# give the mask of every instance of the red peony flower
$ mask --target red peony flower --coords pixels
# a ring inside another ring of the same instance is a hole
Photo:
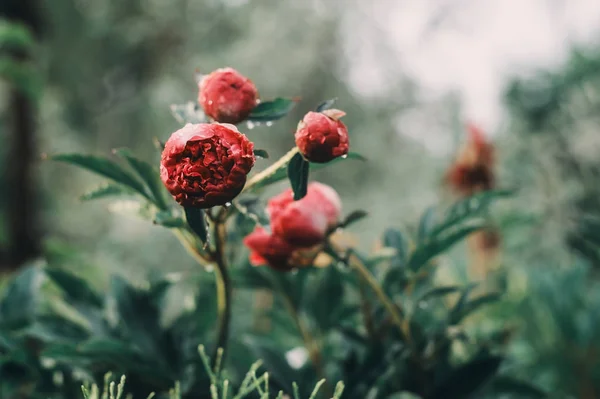
[[[446,176],[447,183],[459,193],[463,195],[471,195],[478,191],[483,191],[492,189],[495,184],[495,175],[493,170],[495,161],[494,150],[493,145],[486,141],[483,131],[473,124],[468,124],[468,141],[459,153],[454,163],[449,169]]]
[[[199,95],[198,100],[207,115],[217,122],[236,124],[246,119],[258,103],[258,94],[257,89],[252,81],[231,68],[223,68],[215,71],[204,77],[199,84]]]
[[[343,111],[332,109],[321,112],[310,112],[306,114],[301,122],[299,122],[295,136],[296,144],[303,156],[309,161],[317,163],[325,163],[348,153],[349,147],[349,141],[347,128],[339,119],[345,115]]]
[[[270,217],[271,233],[260,227],[246,237],[243,243],[251,249],[250,262],[254,265],[267,264],[278,270],[290,270],[294,267],[299,265],[297,260],[302,259],[302,265],[307,264],[306,259],[315,257],[319,251],[314,249],[325,240],[328,232],[338,223],[341,212],[341,201],[337,193],[330,187],[320,183],[309,183],[306,197],[294,202],[291,188],[286,190],[269,201],[267,208]]]
[[[253,143],[248,140],[244,134],[240,133],[234,125],[214,123],[210,124],[203,123],[199,124],[188,124],[181,129],[173,133],[166,143],[162,153],[160,170],[162,181],[178,203],[184,206],[203,208],[209,208],[218,205],[223,205],[235,198],[242,190],[246,181],[246,176],[254,165]]]

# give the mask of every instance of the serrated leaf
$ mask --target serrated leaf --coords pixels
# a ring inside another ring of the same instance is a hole
[[[70,164],[75,165],[126,186],[132,189],[146,198],[150,199],[148,194],[143,184],[134,176],[128,171],[115,162],[105,158],[96,156],[79,154],[60,154],[50,157],[49,159]]]
[[[282,98],[277,98],[271,101],[265,101],[258,104],[253,110],[248,118],[249,121],[256,122],[266,122],[278,120],[286,116],[296,105],[296,101],[292,99]]]
[[[309,162],[305,160],[300,153],[296,153],[288,165],[288,176],[294,195],[294,200],[300,200],[307,194],[307,190],[309,171]]]
[[[267,151],[262,149],[255,149],[254,152],[255,157],[266,159],[270,158],[269,157],[269,155]]]
[[[123,186],[114,184],[105,184],[84,194],[80,196],[80,201],[87,201],[112,197],[115,197],[131,195],[134,193],[127,188]]]
[[[367,212],[363,210],[358,210],[351,212],[339,225],[339,227],[344,228],[368,216],[368,212]]]
[[[321,112],[330,109],[334,105],[337,100],[337,98],[332,98],[334,99],[330,99],[323,102],[316,107],[315,112]]]
[[[132,154],[129,149],[125,148],[115,149],[115,153],[124,158],[145,184],[149,190],[154,200],[154,203],[159,209],[164,210],[168,208],[165,198],[165,188],[160,178],[160,174],[159,170],[148,163],[139,159]]]
[[[205,218],[205,214],[203,210],[199,208],[189,207],[184,207],[187,222],[190,227],[203,243],[207,242],[208,234],[207,226]]]

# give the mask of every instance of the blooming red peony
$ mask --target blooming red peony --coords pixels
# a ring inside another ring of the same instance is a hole
[[[308,184],[307,195],[300,200],[294,202],[292,189],[288,189],[273,198],[268,202],[267,211],[270,218],[271,234],[262,227],[258,227],[244,239],[245,245],[251,250],[250,261],[253,265],[262,265],[266,264],[278,270],[290,270],[294,267],[299,266],[297,260],[305,257],[306,253],[314,257],[319,253],[314,249],[325,240],[328,232],[338,224],[341,213],[341,201],[337,193],[329,186],[317,182]]]
[[[199,95],[198,100],[207,115],[217,122],[236,124],[246,119],[258,103],[258,92],[253,82],[232,68],[223,68],[212,72],[201,80],[199,84]]]
[[[253,166],[255,161],[253,150],[253,143],[233,125],[216,123],[210,124],[202,123],[200,124],[188,124],[181,129],[173,133],[166,143],[161,158],[161,178],[168,190],[178,202],[183,206],[206,208],[225,204],[237,196],[242,190],[245,184],[247,175]]]
[[[299,122],[295,136],[296,144],[302,154],[307,160],[317,163],[325,163],[348,153],[349,147],[349,141],[347,128],[339,119],[345,115],[343,111],[332,109],[321,112],[310,112],[306,114],[301,122]]]
[[[493,171],[495,160],[493,145],[486,140],[483,131],[472,123],[467,126],[468,134],[468,139],[464,146],[458,154],[456,159],[449,169],[446,176],[446,181],[454,190],[463,195],[471,195],[479,191],[491,190],[495,184],[495,176]]]

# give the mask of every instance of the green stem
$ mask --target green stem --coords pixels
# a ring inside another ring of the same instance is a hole
[[[253,176],[246,184],[242,192],[246,192],[252,189],[254,185],[258,184],[260,182],[264,179],[272,175],[285,166],[293,157],[299,151],[297,147],[296,146],[278,160],[262,171]]]
[[[407,342],[410,341],[410,333],[408,323],[401,317],[401,311],[396,305],[388,296],[384,291],[375,277],[371,273],[363,263],[358,256],[351,252],[347,257],[341,257],[330,242],[329,243],[333,254],[340,260],[356,271],[363,280],[370,288],[388,312],[393,322],[397,327],[401,335]]]
[[[218,351],[220,347],[223,352],[222,357],[224,357],[226,352],[229,335],[229,329],[231,317],[231,284],[227,266],[225,250],[226,230],[224,217],[219,217],[214,225],[215,237],[215,251],[213,255],[216,265],[216,279],[217,299],[218,321],[217,344],[215,350]],[[225,216],[224,211],[219,216]],[[213,356],[213,363],[217,356]]]

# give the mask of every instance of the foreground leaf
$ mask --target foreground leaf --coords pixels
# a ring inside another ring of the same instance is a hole
[[[194,232],[200,239],[204,244],[207,240],[208,236],[207,223],[206,225],[205,215],[203,210],[199,208],[189,207],[184,207],[185,211],[187,223]]]
[[[80,196],[80,201],[87,201],[106,198],[124,196],[131,195],[134,193],[126,187],[120,185],[110,184],[105,184],[84,194]]]
[[[139,159],[132,154],[129,149],[123,148],[115,149],[115,153],[125,159],[131,167],[138,175],[146,185],[152,195],[153,201],[158,208],[162,210],[167,209],[168,206],[165,199],[165,188],[160,178],[160,174],[159,170],[148,163]]]
[[[294,195],[294,200],[299,200],[306,196],[307,192],[308,179],[309,173],[309,162],[305,160],[300,153],[296,153],[289,163],[288,168],[288,175]]]
[[[282,98],[276,98],[276,99],[259,103],[253,110],[248,118],[249,121],[254,122],[266,122],[278,120],[286,116],[296,105],[296,101],[292,99]]]
[[[497,371],[503,359],[501,356],[479,356],[473,360],[453,370],[446,379],[436,386],[432,394],[427,396],[429,398],[460,399],[469,397],[481,388]]]
[[[150,198],[143,184],[128,171],[118,164],[105,158],[91,155],[75,154],[59,154],[49,158],[52,160],[75,165],[126,186],[129,187],[149,200]]]

